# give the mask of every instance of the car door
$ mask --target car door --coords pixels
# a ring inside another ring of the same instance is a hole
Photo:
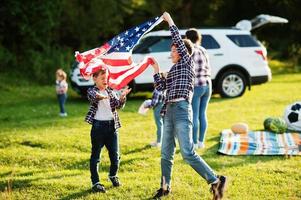
[[[219,70],[224,66],[227,61],[225,60],[227,56],[227,52],[224,52],[221,46],[213,36],[209,34],[202,34],[202,41],[201,46],[204,47],[207,51],[209,56],[209,60],[211,67],[211,78],[214,79]]]
[[[251,20],[240,20],[236,25],[235,24],[236,28],[243,30],[251,31],[264,25],[270,23],[288,23],[288,20],[284,18],[281,17],[264,14],[260,14]]]

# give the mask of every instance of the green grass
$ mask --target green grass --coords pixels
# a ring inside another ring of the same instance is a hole
[[[107,194],[94,194],[90,192],[89,158],[90,154],[90,126],[83,121],[88,108],[88,103],[80,98],[70,90],[67,108],[69,116],[65,118],[58,117],[58,107],[53,86],[39,86],[27,84],[12,85],[0,82],[0,199],[149,199],[159,187],[160,175],[160,150],[147,145],[155,139],[155,126],[151,112],[146,116],[137,115],[137,110],[144,98],[137,96],[128,101],[124,110],[119,111],[123,126],[120,130],[121,162],[119,175],[123,185],[119,188],[112,188],[107,179],[107,174],[109,167],[109,160],[106,149],[102,153],[102,159],[100,174],[103,183],[108,189]],[[274,76],[272,82],[254,87],[241,98],[229,99],[222,99],[216,96],[211,99],[208,112],[209,122],[208,132],[206,138],[206,149],[197,151],[218,174],[226,174],[230,179],[225,199],[237,200],[270,199],[301,199],[301,175],[300,171],[301,157],[271,156],[224,156],[216,154],[218,146],[220,131],[237,122],[247,122],[251,129],[263,129],[263,120],[269,116],[282,116],[285,106],[300,99],[301,83],[301,74],[279,74]],[[165,199],[211,199],[208,185],[183,160],[177,147],[172,182],[173,193]]]

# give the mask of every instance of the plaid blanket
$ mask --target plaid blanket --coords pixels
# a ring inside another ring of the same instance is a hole
[[[218,151],[220,153],[228,155],[301,155],[301,133],[292,133],[276,134],[271,132],[263,131],[250,131],[246,134],[237,134],[233,133],[230,129],[226,129],[221,132],[220,145]]]

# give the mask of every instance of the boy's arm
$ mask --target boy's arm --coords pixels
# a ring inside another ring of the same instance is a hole
[[[96,103],[98,103],[99,100],[98,97],[96,90],[93,88],[89,88],[87,92],[87,99],[89,100],[91,104]]]
[[[169,14],[170,13],[164,12],[163,15],[164,20],[168,22],[172,38],[173,43],[176,45],[177,50],[180,55],[182,60],[185,62],[187,62],[189,58],[189,56],[187,48],[186,48],[184,43],[180,35],[177,27],[174,23],[173,20]]]
[[[125,89],[121,95],[120,98],[117,98],[116,94],[113,93],[113,91],[108,93],[110,98],[111,107],[114,107],[115,109],[119,109],[123,108],[126,102],[126,95],[132,90],[130,89]]]
[[[166,79],[162,77],[161,76],[159,72],[160,72],[160,68],[157,62],[154,58],[152,58],[153,64],[152,62],[152,66],[154,69],[154,82],[156,86],[155,85],[156,90],[161,91],[165,90],[166,88]]]
[[[155,75],[154,73],[154,80],[156,87],[155,85],[156,90],[161,91],[165,90],[166,88],[166,79],[160,76],[160,73],[156,73]]]

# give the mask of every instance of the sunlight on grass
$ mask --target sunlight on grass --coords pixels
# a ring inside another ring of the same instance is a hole
[[[159,187],[160,179],[160,150],[156,148],[151,148],[148,144],[155,139],[155,126],[152,113],[142,116],[137,114],[138,108],[145,98],[150,98],[152,93],[141,93],[129,99],[124,110],[119,112],[123,127],[119,130],[121,149],[121,162],[119,175],[123,185],[117,189],[112,187],[107,178],[110,163],[106,150],[103,149],[100,170],[101,181],[109,191],[105,194],[94,194],[90,192],[89,158],[90,154],[90,125],[82,121],[88,109],[88,102],[78,97],[74,92],[70,91],[66,107],[68,112],[68,118],[59,118],[58,113],[58,107],[53,87],[29,85],[19,86],[11,86],[0,84],[1,92],[0,101],[0,199],[149,199]],[[226,174],[230,179],[225,199],[237,200],[246,199],[301,199],[300,190],[301,186],[300,157],[270,156],[224,156],[216,154],[219,142],[219,135],[222,129],[229,128],[236,122],[246,122],[252,130],[263,129],[263,122],[266,117],[273,116],[282,116],[285,108],[289,104],[300,99],[301,83],[301,74],[286,74],[276,73],[270,83],[252,87],[251,91],[246,91],[243,97],[232,99],[222,99],[218,96],[213,96],[210,102],[208,111],[209,123],[208,132],[206,138],[206,149],[197,151],[218,174]],[[165,199],[211,199],[209,187],[183,160],[177,146],[172,184],[173,193]],[[285,68],[285,64],[280,62],[271,62],[275,68]]]

